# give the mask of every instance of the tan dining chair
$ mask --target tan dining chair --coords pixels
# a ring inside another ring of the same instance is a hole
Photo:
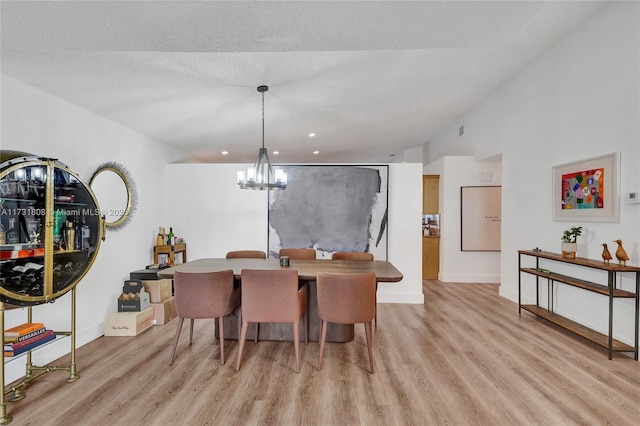
[[[236,251],[231,251],[227,252],[226,257],[228,259],[246,259],[250,258],[259,259],[266,259],[266,254],[264,251],[256,250],[240,250]],[[241,287],[241,278],[234,278],[234,288]],[[259,341],[258,340],[259,330],[259,325],[260,324],[256,323],[255,328],[255,342]],[[242,325],[239,323],[239,327]]]
[[[315,249],[311,248],[281,248],[279,251],[279,257],[288,256],[292,260],[316,260],[316,253]]]
[[[178,322],[171,354],[170,366],[173,363],[177,346],[185,318],[190,319],[190,329],[189,344],[192,345],[194,324],[195,319],[218,318],[219,324],[220,351],[221,363],[225,364],[224,349],[224,317],[232,313],[239,307],[241,300],[241,290],[233,287],[233,270],[227,270],[216,272],[188,273],[176,271],[174,275],[174,293]]]
[[[353,324],[364,323],[366,337],[370,363],[370,372],[374,374],[372,321],[375,315],[375,307],[376,277],[375,273],[345,275],[331,274],[319,272],[317,276],[317,292],[318,314],[321,320],[320,349],[318,363],[318,371],[322,366],[328,323]]]
[[[239,348],[236,370],[239,371],[249,324],[253,322],[258,323],[264,322],[285,323],[292,323],[294,340],[294,347],[296,359],[296,373],[300,372],[300,320],[304,318],[304,326],[305,342],[308,343],[308,318],[307,314],[308,294],[308,287],[306,283],[299,288],[298,272],[294,269],[267,270],[243,269],[241,273],[242,287],[242,326],[240,335]]]
[[[332,253],[332,260],[348,260],[369,261],[374,261],[374,254],[367,252],[349,252],[336,252]]]
[[[367,252],[354,252],[348,251],[350,252],[336,252],[332,253],[332,260],[346,260],[369,261],[374,261],[374,254]],[[375,322],[375,328],[377,328],[377,283],[376,286],[376,311],[374,320]]]
[[[256,250],[240,250],[236,251],[229,251],[226,255],[226,259],[239,258],[245,258],[243,259],[249,258],[266,259],[266,254],[264,251]]]

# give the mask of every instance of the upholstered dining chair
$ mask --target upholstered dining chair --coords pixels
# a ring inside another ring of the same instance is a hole
[[[316,260],[316,253],[315,249],[311,248],[281,248],[279,251],[279,257],[288,256],[292,260]]]
[[[237,251],[231,251],[227,252],[226,257],[227,259],[238,258],[251,258],[266,259],[266,254],[264,251],[256,250],[239,250]]]
[[[367,252],[333,252],[332,255],[332,260],[348,260],[369,261],[374,261],[374,254]]]
[[[262,259],[266,259],[266,254],[264,251],[256,250],[240,250],[236,251],[231,251],[227,252],[226,257],[228,259],[245,259],[249,258]],[[234,278],[234,288],[241,287],[241,278]],[[255,328],[255,342],[259,341],[258,340],[259,330],[259,325],[260,324],[256,323]],[[239,322],[239,328],[241,325]]]
[[[369,261],[374,261],[374,254],[367,252],[333,252],[332,255],[332,260],[346,260]],[[377,283],[376,286],[376,311],[374,320],[375,322],[375,326],[377,329]]]
[[[253,322],[258,323],[262,322],[293,323],[294,347],[296,359],[296,373],[300,372],[300,320],[304,319],[305,342],[308,343],[308,318],[307,314],[308,294],[308,287],[306,283],[299,289],[298,282],[298,273],[296,269],[266,270],[243,269],[241,273],[242,285],[242,326],[240,335],[239,348],[236,371],[239,370],[244,348],[249,324]]]
[[[370,372],[374,374],[373,347],[373,339],[371,323],[375,315],[375,307],[376,277],[375,273],[345,275],[331,274],[319,272],[317,276],[317,292],[318,314],[321,319],[320,349],[318,363],[318,371],[322,366],[328,323],[354,324],[364,323],[370,363]]]
[[[241,290],[233,287],[233,270],[228,270],[216,272],[188,273],[176,271],[174,275],[174,292],[178,322],[171,354],[170,366],[173,363],[177,346],[185,318],[190,319],[190,329],[189,344],[192,345],[194,323],[194,319],[213,318],[218,318],[219,322],[220,353],[221,363],[225,364],[224,349],[224,317],[230,314],[239,307],[241,300]]]

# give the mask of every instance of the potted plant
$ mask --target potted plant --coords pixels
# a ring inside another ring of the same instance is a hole
[[[582,232],[582,226],[577,227],[573,227],[565,231],[561,239],[562,241],[561,247],[562,257],[575,259],[577,250],[577,238]]]

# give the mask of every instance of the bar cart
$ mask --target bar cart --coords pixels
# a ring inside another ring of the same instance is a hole
[[[55,331],[57,337],[70,337],[71,353],[70,364],[63,366],[48,365],[42,366],[33,365],[31,351],[26,352],[26,371],[24,377],[9,387],[5,386],[5,356],[3,351],[0,369],[0,381],[4,389],[0,394],[0,425],[9,423],[12,419],[7,413],[8,396],[12,394],[10,400],[18,400],[24,397],[23,389],[29,382],[51,371],[64,370],[70,372],[66,382],[72,382],[78,379],[75,354],[76,338],[76,286],[93,264],[104,236],[104,221],[94,194],[78,175],[56,159],[44,158],[17,151],[0,151],[0,329],[5,330],[5,309],[27,307],[27,322],[32,322],[33,306],[51,302],[71,291],[71,318],[70,331]]]

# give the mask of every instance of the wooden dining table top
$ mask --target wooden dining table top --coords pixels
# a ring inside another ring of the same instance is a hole
[[[236,277],[240,277],[242,269],[280,270],[284,268],[297,270],[300,280],[315,280],[318,272],[322,272],[338,274],[355,274],[375,272],[377,282],[400,282],[403,277],[402,273],[389,262],[380,260],[364,261],[320,259],[312,260],[290,260],[290,266],[281,268],[279,260],[274,258],[264,259],[249,259],[203,258],[165,269],[159,270],[157,274],[161,278],[173,278],[175,271],[194,273],[203,272],[213,272],[231,269]]]

